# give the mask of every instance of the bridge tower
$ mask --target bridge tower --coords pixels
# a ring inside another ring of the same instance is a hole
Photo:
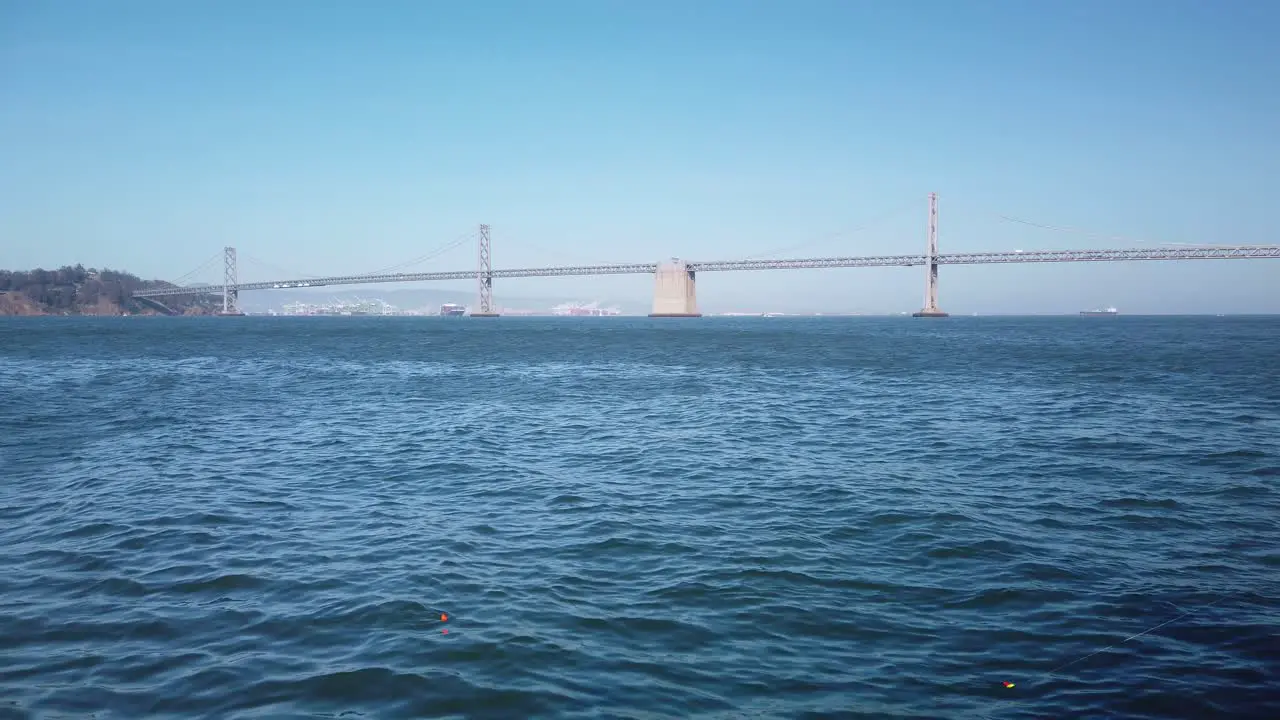
[[[913,317],[948,317],[949,314],[941,310],[937,304],[938,262],[937,227],[937,193],[929,193],[928,239],[928,250],[926,260],[926,283],[925,302],[923,310],[913,313]]]
[[[490,226],[482,223],[479,228],[477,278],[478,284],[478,308],[470,313],[470,317],[498,317],[499,313],[494,310],[492,295],[492,273],[490,231]]]
[[[219,314],[226,316],[238,316],[243,314],[238,307],[238,281],[236,249],[227,245],[224,249],[224,274],[223,297],[223,308]]]

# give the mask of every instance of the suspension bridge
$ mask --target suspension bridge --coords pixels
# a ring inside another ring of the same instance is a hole
[[[390,272],[239,283],[236,248],[229,246],[223,249],[223,283],[219,285],[170,285],[133,292],[133,297],[167,311],[160,298],[188,296],[221,296],[223,315],[239,315],[238,294],[245,291],[382,283],[396,283],[476,279],[479,304],[469,313],[473,317],[498,317],[493,300],[493,280],[506,278],[641,274],[654,276],[654,293],[651,317],[699,317],[695,277],[701,272],[870,267],[926,267],[924,304],[914,317],[948,317],[938,304],[938,272],[941,265],[1236,259],[1280,258],[1280,245],[1220,245],[1080,250],[1052,250],[939,253],[937,193],[929,194],[927,246],[924,254],[828,257],[768,260],[686,261],[677,259],[661,262],[554,266],[501,269],[492,269],[490,226],[479,225],[476,269],[466,270],[423,272]]]

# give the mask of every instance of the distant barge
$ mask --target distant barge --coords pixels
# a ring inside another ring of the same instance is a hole
[[[1110,308],[1102,309],[1086,310],[1080,311],[1080,315],[1085,316],[1114,316],[1118,314],[1118,310],[1114,307],[1108,307]]]

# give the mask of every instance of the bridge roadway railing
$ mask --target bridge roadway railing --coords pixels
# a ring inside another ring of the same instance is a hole
[[[1280,258],[1280,245],[1241,245],[1237,246],[1200,246],[1165,248],[1080,250],[1041,250],[938,254],[934,260],[938,265],[993,264],[1048,262],[1111,262],[1118,261]],[[685,267],[695,272],[861,267],[907,267],[925,265],[929,260],[927,255],[903,255],[762,260],[707,261],[687,262]],[[238,291],[397,282],[412,282],[475,279],[476,270],[457,271],[339,276],[298,280],[240,283],[232,288]],[[502,278],[634,274],[652,274],[657,271],[658,263],[633,263],[508,269],[492,270],[492,278]],[[224,288],[218,284],[150,289],[134,292],[134,297],[147,298],[199,294],[220,294]]]

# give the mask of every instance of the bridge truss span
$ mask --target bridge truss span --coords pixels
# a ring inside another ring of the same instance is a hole
[[[627,264],[609,264],[533,268],[498,270],[493,270],[493,276],[509,278],[525,277],[580,276],[626,274],[652,274],[657,271],[658,263],[629,263]]]
[[[945,253],[936,256],[936,263],[951,265],[997,264],[1059,262],[1115,262],[1122,261],[1280,258],[1280,245],[1267,246],[1214,246],[1136,249],[1057,250]],[[872,267],[908,267],[926,265],[930,259],[927,255],[889,255],[765,260],[699,261],[685,263],[689,271],[697,272]],[[283,289],[344,285],[462,280],[475,279],[475,270],[336,276],[297,280],[240,283],[231,288],[236,291]],[[491,272],[494,278],[616,275],[621,274],[655,274],[658,263],[629,263],[496,269]],[[225,287],[212,285],[155,288],[134,292],[135,297],[150,298],[200,294],[221,294]]]
[[[697,272],[795,269],[819,269],[823,268],[917,266],[923,264],[927,258],[923,255],[895,255],[891,256],[839,257],[768,260],[701,261],[686,263],[689,270]]]
[[[1000,264],[1059,262],[1117,262],[1122,261],[1280,258],[1280,245],[1263,246],[1241,245],[1126,249],[1005,251],[993,252],[945,253],[936,255],[936,263],[949,265]],[[928,264],[929,256],[921,255],[860,256],[763,260],[698,261],[685,263],[689,271],[698,272],[871,267],[911,267]],[[287,289],[341,285],[467,280],[476,278],[473,270],[336,276],[298,280],[237,283],[232,289],[236,291]],[[655,274],[659,263],[627,263],[499,269],[492,270],[493,278],[507,278],[641,274]],[[221,294],[225,287],[212,285],[153,288],[135,292],[134,297],[153,298],[201,294]]]
[[[1206,246],[1123,249],[1013,251],[939,254],[936,261],[940,264],[984,264],[1058,262],[1109,262],[1155,260],[1190,260],[1280,258],[1280,246],[1241,246]]]
[[[341,285],[420,282],[475,279],[477,273],[473,270],[336,276],[292,280],[239,283],[233,288],[238,291],[284,289],[297,289]],[[498,278],[611,275],[616,274],[653,274],[657,269],[657,263],[633,263],[627,264],[539,267],[492,270],[491,277]],[[141,290],[134,293],[134,297],[151,298],[201,294],[220,294],[225,290],[222,286],[201,285],[197,286],[178,286]]]

